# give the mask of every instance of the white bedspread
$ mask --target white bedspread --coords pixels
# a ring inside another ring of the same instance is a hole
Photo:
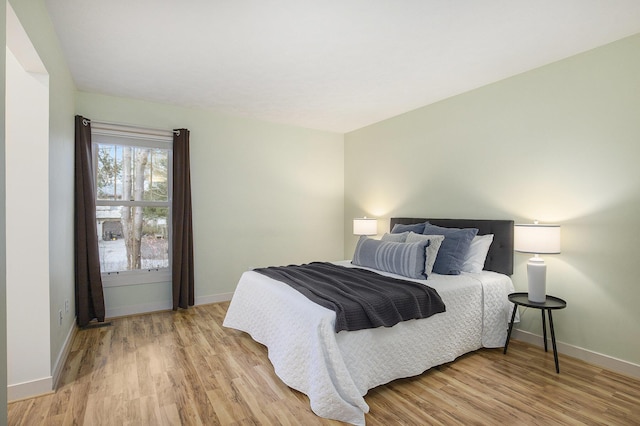
[[[278,376],[289,386],[309,396],[311,408],[317,415],[363,426],[369,407],[363,399],[369,389],[396,379],[418,375],[432,367],[452,361],[459,356],[482,347],[503,347],[505,340],[512,306],[506,296],[515,290],[509,276],[487,271],[477,274],[464,274],[456,276],[431,275],[428,280],[412,280],[424,283],[437,290],[446,306],[446,312],[424,319],[402,322],[392,327],[334,333],[335,313],[310,301],[302,294],[285,284],[249,270],[242,275],[224,321],[224,326],[244,331],[250,334],[254,340],[267,346],[269,357]],[[349,261],[336,262],[345,266],[351,266]],[[375,271],[390,276],[396,275]]]

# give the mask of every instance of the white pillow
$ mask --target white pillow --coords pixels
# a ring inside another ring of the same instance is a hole
[[[463,272],[479,273],[483,270],[488,251],[492,243],[494,236],[493,234],[486,234],[488,235],[475,236],[472,241],[463,263],[461,270]]]
[[[445,238],[444,236],[440,235],[427,235],[417,234],[411,231],[407,236],[406,243],[413,243],[425,240],[430,240],[429,244],[426,248],[425,275],[429,276],[432,272],[435,261],[439,250],[441,245]]]

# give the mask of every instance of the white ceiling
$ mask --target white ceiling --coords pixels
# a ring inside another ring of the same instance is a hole
[[[224,113],[323,130],[346,132],[640,32],[640,0],[213,0],[45,0],[76,85],[80,90],[186,106],[207,108]]]

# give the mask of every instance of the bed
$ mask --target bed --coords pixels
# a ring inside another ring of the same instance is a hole
[[[431,274],[426,280],[411,279],[428,285],[438,292],[446,306],[446,311],[428,318],[401,322],[391,327],[335,332],[336,314],[332,311],[312,302],[290,286],[254,271],[247,271],[241,276],[224,321],[224,326],[243,331],[268,348],[268,355],[276,373],[286,385],[308,395],[312,411],[319,416],[362,426],[369,408],[364,398],[368,390],[396,379],[418,375],[432,367],[453,361],[461,355],[482,348],[502,347],[505,342],[511,308],[506,296],[514,290],[510,277],[513,271],[513,221],[404,218],[391,218],[391,227],[426,222],[443,227],[478,228],[478,235],[494,234],[482,272],[454,275]],[[347,267],[354,267],[349,260],[335,263]],[[399,277],[392,272],[375,271],[383,275]]]

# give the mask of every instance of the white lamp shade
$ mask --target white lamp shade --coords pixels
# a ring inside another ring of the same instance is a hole
[[[561,243],[560,225],[542,224],[516,224],[514,227],[514,250],[520,252],[539,254],[556,254],[560,253]]]
[[[377,219],[368,218],[357,218],[353,220],[353,235],[377,235]]]

